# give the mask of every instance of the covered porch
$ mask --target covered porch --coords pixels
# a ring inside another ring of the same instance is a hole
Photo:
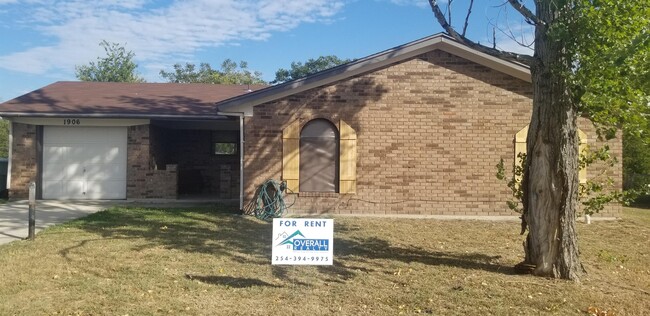
[[[239,118],[230,118],[224,117],[223,119],[203,120],[152,120],[150,126],[150,168],[155,171],[176,170],[175,185],[175,198],[182,199],[221,200],[238,200],[240,193],[240,145]]]

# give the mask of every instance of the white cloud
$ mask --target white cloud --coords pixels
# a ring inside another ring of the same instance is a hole
[[[532,55],[534,46],[533,45],[533,32],[529,33],[524,33],[519,37],[509,37],[504,35],[500,36],[497,36],[496,45],[497,49],[510,52],[521,54]]]
[[[533,55],[534,29],[535,28],[523,22],[523,20],[515,20],[514,22],[510,22],[506,20],[501,22],[495,30],[496,48],[505,51],[521,54]],[[492,47],[494,40],[492,37],[492,25],[489,28],[490,37],[485,37],[481,42],[488,46]]]
[[[28,26],[48,37],[50,45],[39,46],[0,56],[0,68],[34,74],[57,72],[71,73],[75,65],[84,64],[104,54],[102,48],[98,45],[101,40],[126,44],[127,49],[136,52],[136,58],[143,68],[150,69],[152,64],[157,66],[191,56],[199,49],[235,44],[247,40],[266,40],[275,32],[291,30],[301,24],[326,21],[339,12],[343,5],[342,1],[322,0],[200,0],[173,1],[165,7],[157,7],[155,2],[142,0],[90,1],[84,0],[31,0],[29,6],[30,16],[19,22],[22,27]],[[10,1],[0,0],[0,4]]]
[[[522,54],[533,55],[534,27],[525,22],[524,18],[509,5],[504,6],[494,7],[489,8],[485,13],[487,18],[488,25],[486,28],[486,36],[480,41],[486,43],[491,47],[496,40],[496,48],[506,51]],[[493,36],[493,29],[495,33]]]
[[[424,0],[388,0],[390,3],[398,5],[407,6],[411,6],[411,5],[419,7],[429,7],[429,5],[428,1]],[[448,1],[444,0],[446,1],[438,1],[444,4]]]
[[[532,42],[522,42],[518,39],[508,38],[507,36],[502,38],[497,38],[497,48],[501,50],[520,54],[533,55],[533,46],[529,44]],[[519,44],[523,43],[524,45]]]

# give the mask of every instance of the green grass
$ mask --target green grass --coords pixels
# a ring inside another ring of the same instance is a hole
[[[0,315],[354,315],[439,314],[448,315],[586,315],[587,308],[594,307],[621,315],[641,315],[650,313],[650,248],[650,210],[626,209],[622,220],[579,225],[581,257],[588,273],[577,283],[513,274],[512,266],[521,261],[523,236],[518,235],[519,223],[509,222],[452,221],[342,217],[335,219],[335,264],[331,266],[270,266],[271,225],[252,218],[229,214],[223,209],[175,209],[115,208],[42,231],[34,242],[22,241],[0,246]]]

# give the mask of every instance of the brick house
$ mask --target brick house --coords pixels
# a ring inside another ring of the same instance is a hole
[[[31,181],[40,182],[38,193],[41,198],[181,198],[192,196],[219,198],[239,198],[240,207],[252,199],[256,187],[269,178],[286,180],[296,202],[291,212],[304,213],[437,215],[514,215],[504,205],[510,191],[495,177],[496,165],[503,158],[507,165],[514,164],[516,154],[525,150],[525,137],[530,116],[532,90],[529,69],[523,65],[499,59],[471,49],[442,34],[437,34],[297,80],[269,87],[216,86],[169,84],[56,83],[1,104],[0,115],[12,121],[11,167],[8,181],[12,197],[24,197],[26,185]],[[598,164],[580,172],[581,180],[604,173],[613,177],[616,187],[621,187],[622,169],[620,162],[608,170]],[[601,146],[590,121],[579,119],[581,146]],[[620,159],[622,152],[621,139],[608,142],[612,153]],[[610,205],[602,215],[615,216],[621,211],[617,205]]]

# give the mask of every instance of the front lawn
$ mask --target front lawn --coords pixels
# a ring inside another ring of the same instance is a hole
[[[582,257],[587,273],[580,284],[513,274],[512,266],[521,261],[523,236],[519,235],[519,224],[514,222],[447,221],[435,220],[335,217],[335,264],[331,266],[270,266],[271,225],[252,218],[229,214],[219,209],[175,209],[115,208],[42,231],[34,242],[22,241],[0,246],[0,315],[386,315],[406,314],[463,315],[587,315],[584,311],[599,309],[622,315],[641,315],[650,313],[650,210],[626,209],[621,221],[597,221],[590,225],[578,224]]]

